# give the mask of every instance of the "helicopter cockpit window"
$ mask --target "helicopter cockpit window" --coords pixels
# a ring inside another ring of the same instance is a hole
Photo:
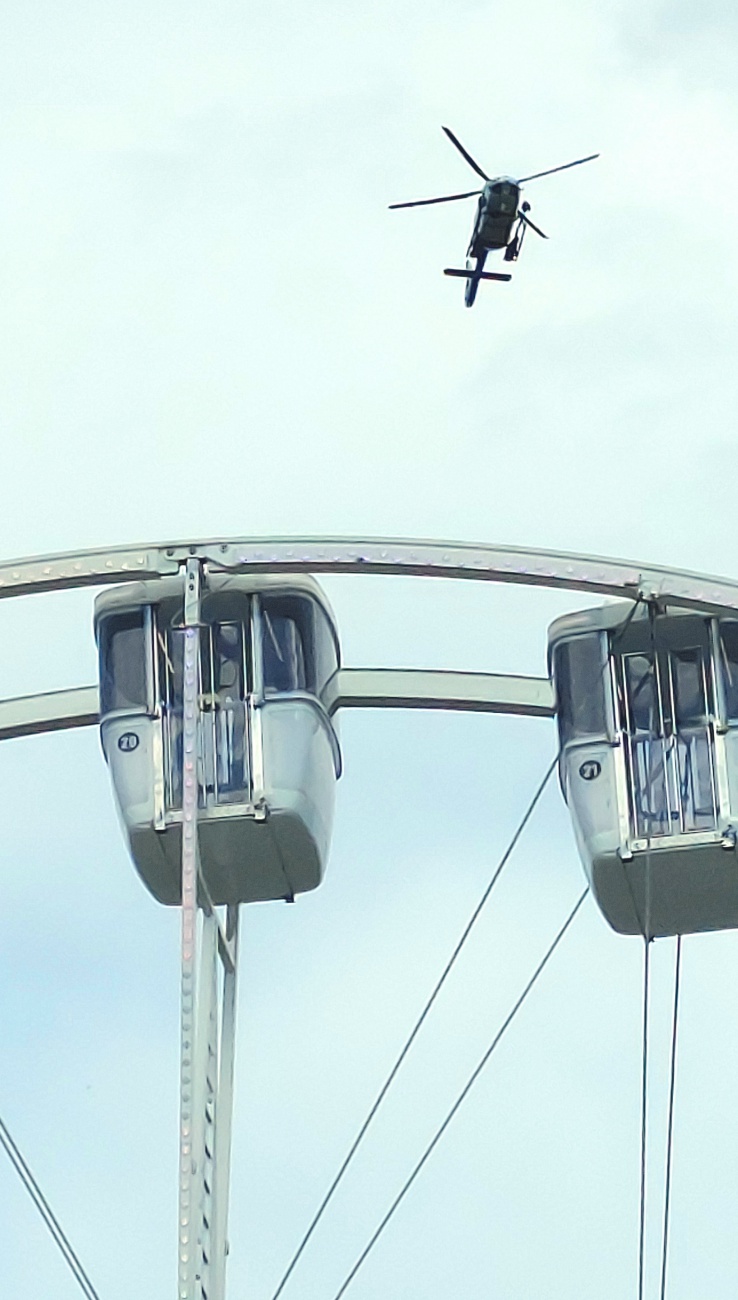
[[[133,612],[112,616],[101,621],[99,629],[100,699],[101,714],[106,714],[116,710],[146,708],[148,704],[144,610],[138,610]]]
[[[726,721],[738,724],[738,621],[725,620],[720,622],[719,638],[720,654],[720,672]]]
[[[568,741],[608,735],[602,634],[578,636],[557,646],[554,653],[554,674],[557,696],[557,709],[560,737],[562,748]]]

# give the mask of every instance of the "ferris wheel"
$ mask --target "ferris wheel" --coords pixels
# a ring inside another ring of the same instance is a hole
[[[346,708],[422,708],[547,718],[558,727],[558,750],[365,1121],[273,1294],[279,1297],[413,1043],[551,776],[557,771],[585,874],[583,890],[494,1039],[336,1295],[343,1297],[590,894],[612,929],[643,942],[643,1067],[639,1297],[642,1293],[650,944],[657,938],[676,936],[669,1130],[671,1148],[682,935],[738,928],[738,582],[594,557],[442,542],[330,538],[215,540],[103,550],[14,561],[0,565],[0,599],[81,587],[97,587],[93,618],[99,657],[99,683],[0,701],[0,740],[98,724],[117,807],[133,865],[157,902],[181,910],[181,1001],[177,1300],[225,1300],[240,906],[256,901],[287,900],[319,887],[328,863],[335,799],[343,762],[337,715]],[[541,676],[347,667],[342,662],[338,624],[316,574],[405,575],[550,587],[607,598],[605,603],[558,618],[550,629],[547,671]],[[98,1295],[4,1123],[0,1138],[88,1300]],[[662,1278],[666,1278],[669,1176],[667,1169]]]

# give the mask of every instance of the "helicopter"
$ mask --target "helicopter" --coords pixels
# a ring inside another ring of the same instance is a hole
[[[482,189],[430,199],[391,204],[390,209],[413,207],[453,201],[479,196],[474,225],[468,250],[465,269],[446,268],[443,274],[466,279],[465,302],[467,307],[471,307],[475,300],[479,284],[482,280],[510,281],[512,277],[509,273],[484,271],[484,267],[488,252],[504,249],[504,261],[513,263],[519,257],[526,231],[530,228],[543,239],[549,238],[529,217],[530,204],[525,201],[519,204],[522,184],[599,158],[597,153],[557,167],[516,179],[506,176],[488,177],[450,129],[444,125],[442,129],[470,166],[484,182]]]

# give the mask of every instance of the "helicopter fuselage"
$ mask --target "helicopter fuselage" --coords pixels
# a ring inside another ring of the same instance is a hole
[[[506,247],[510,241],[514,224],[517,218],[520,192],[520,186],[512,177],[500,176],[486,182],[479,197],[476,216],[468,252],[469,257],[478,257],[483,253]]]
[[[481,280],[508,281],[512,278],[508,272],[485,272],[484,267],[487,256],[490,252],[504,249],[504,262],[514,262],[518,259],[527,229],[531,229],[544,240],[549,237],[529,218],[530,204],[524,201],[519,207],[522,184],[589,162],[600,155],[593,154],[553,168],[529,174],[517,179],[504,175],[490,179],[449,127],[443,126],[443,131],[477,176],[485,182],[482,189],[442,195],[434,198],[391,204],[390,208],[405,208],[460,201],[479,195],[475,219],[464,268],[445,268],[444,274],[466,279],[465,300],[468,307],[473,305]]]

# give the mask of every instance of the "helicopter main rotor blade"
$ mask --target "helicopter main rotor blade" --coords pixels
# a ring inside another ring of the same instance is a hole
[[[601,154],[597,153],[560,166],[527,176],[519,179],[517,184],[522,184],[526,182],[576,166],[598,158]]]
[[[477,196],[481,191],[477,190],[475,191],[424,200],[405,202],[388,205],[390,209],[395,209],[434,204],[465,199],[469,197]]]
[[[487,182],[490,179],[480,167],[449,128],[443,125],[442,129],[467,162],[478,175]]]
[[[539,236],[545,239],[549,238],[528,216],[521,212],[518,214],[521,222],[533,229]]]

